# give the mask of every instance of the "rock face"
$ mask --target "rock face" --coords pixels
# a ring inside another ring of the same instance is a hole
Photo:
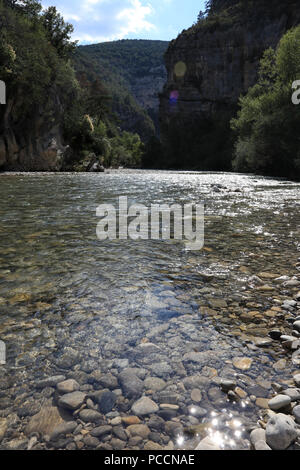
[[[41,109],[36,109],[31,116],[22,116],[22,97],[8,97],[6,105],[0,105],[0,170],[31,171],[59,171],[62,167],[64,160],[64,155],[67,149],[63,144],[62,131],[60,123],[63,112],[63,108],[59,98],[54,90],[49,95],[46,105]]]
[[[169,155],[180,154],[183,161],[173,160],[174,166],[184,166],[193,164],[200,169],[212,169],[212,161],[205,161],[210,158],[208,138],[215,137],[217,129],[225,128],[229,131],[229,122],[235,113],[238,97],[256,82],[259,61],[267,48],[276,46],[284,33],[290,28],[300,22],[300,4],[294,0],[265,2],[257,0],[243,6],[238,0],[225,0],[216,3],[217,17],[205,20],[182,32],[177,39],[171,42],[165,57],[168,79],[160,98],[160,117],[162,142]],[[191,147],[197,140],[197,149]],[[224,139],[221,143],[221,148],[225,146]],[[184,149],[185,155],[181,155]]]

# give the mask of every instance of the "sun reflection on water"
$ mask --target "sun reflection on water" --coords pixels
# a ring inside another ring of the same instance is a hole
[[[178,436],[176,441],[178,448],[189,447],[195,448],[204,438],[209,438],[210,442],[221,450],[227,450],[241,448],[245,448],[246,430],[243,425],[243,422],[227,410],[223,410],[220,412],[212,411],[209,416],[209,418],[205,418],[201,424],[199,424],[199,431],[195,432],[193,441],[190,441],[188,436],[184,433]],[[195,416],[196,408],[192,406],[189,411],[190,416]]]

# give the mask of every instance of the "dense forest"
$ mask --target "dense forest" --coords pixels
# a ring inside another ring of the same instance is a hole
[[[25,0],[21,2],[13,0],[0,0],[1,35],[0,40],[0,78],[6,82],[8,99],[7,106],[0,109],[0,165],[4,169],[32,170],[37,169],[65,169],[86,170],[96,163],[112,166],[139,166],[144,146],[138,134],[122,131],[119,127],[119,122],[111,108],[111,91],[106,88],[100,77],[85,82],[77,80],[72,63],[77,45],[70,39],[74,28],[64,20],[54,7],[43,10],[39,0]]]
[[[74,65],[79,81],[93,81],[100,77],[102,82],[109,90],[112,97],[112,110],[118,118],[122,129],[137,132],[145,142],[155,134],[159,134],[158,115],[158,92],[161,91],[166,80],[166,72],[163,58],[169,42],[162,41],[139,40],[122,40],[78,47],[74,59]]]

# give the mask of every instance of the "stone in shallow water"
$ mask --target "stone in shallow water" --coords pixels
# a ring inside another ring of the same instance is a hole
[[[119,374],[118,379],[123,392],[124,396],[128,398],[135,398],[139,397],[142,393],[143,391],[144,385],[143,381],[130,371],[125,370]]]
[[[65,347],[64,349],[64,353],[56,362],[58,366],[64,369],[68,369],[71,368],[80,361],[80,356],[79,352],[74,349],[69,347]]]
[[[209,302],[209,303],[212,308],[216,308],[220,309],[223,308],[227,308],[227,302],[225,300],[221,299],[211,299]]]
[[[237,384],[235,380],[227,379],[221,379],[220,385],[222,390],[225,392],[227,392],[231,390],[234,390]]]
[[[287,364],[287,361],[285,359],[281,359],[278,361],[274,364],[273,363],[273,368],[277,371],[281,371],[285,369]]]
[[[80,386],[79,386],[78,382],[73,379],[69,379],[69,380],[64,381],[57,384],[57,391],[58,389],[59,393],[64,394],[71,393],[79,390]]]
[[[193,389],[191,393],[191,399],[196,403],[200,403],[202,399],[202,395],[200,390],[198,389]]]
[[[100,409],[101,413],[106,414],[110,412],[113,408],[116,402],[117,398],[117,397],[113,392],[107,391],[108,392],[103,392],[99,400],[99,411]]]
[[[58,426],[64,423],[67,416],[60,412],[57,407],[43,407],[39,413],[32,417],[25,429],[25,433],[28,437],[33,433],[37,433],[50,436],[54,430]]]
[[[12,440],[5,444],[6,451],[7,450],[25,450],[27,447],[28,440],[21,437]]]
[[[240,370],[244,370],[242,371],[248,370],[251,368],[252,364],[252,359],[245,357],[238,357],[233,359],[233,363],[234,367]]]
[[[162,446],[159,445],[159,444],[152,441],[149,441],[145,444],[144,449],[146,451],[159,451],[164,450]]]
[[[128,426],[136,424],[140,424],[141,422],[141,420],[136,416],[127,416],[122,418],[122,422],[126,425],[124,426]]]
[[[262,441],[258,441],[255,445],[255,450],[258,451],[270,451],[272,450],[265,441],[261,440]]]
[[[209,437],[204,438],[198,445],[195,450],[200,451],[220,451],[221,449],[218,445],[212,438],[213,437],[207,436]]]
[[[7,428],[7,419],[5,418],[0,418],[0,444],[6,432]]]
[[[98,412],[94,410],[87,409],[83,409],[85,410],[80,411],[79,416],[81,420],[87,423],[89,422],[98,424],[99,423],[102,421],[102,415]]]
[[[70,410],[75,410],[79,408],[84,403],[86,396],[86,394],[82,392],[77,391],[75,392],[69,393],[62,396],[59,400],[58,404],[63,408]]]
[[[142,416],[150,414],[155,413],[159,410],[159,408],[156,403],[149,398],[147,397],[142,397],[142,398],[133,404],[132,409],[133,413],[138,416]]]
[[[159,391],[163,390],[166,386],[166,385],[165,381],[159,378],[153,377],[148,377],[144,382],[146,389],[154,391]]]
[[[296,385],[299,386],[300,386],[300,374],[295,374],[293,378]]]
[[[271,410],[276,411],[286,407],[291,404],[291,399],[289,396],[283,395],[277,395],[269,401],[268,405]]]
[[[39,388],[55,387],[58,383],[63,381],[67,378],[63,375],[57,375],[59,376],[54,376],[43,379],[37,382],[36,383],[36,387]]]
[[[150,430],[148,426],[143,424],[138,424],[134,425],[130,425],[127,429],[132,437],[137,436],[139,436],[145,439],[149,436],[150,432]]]
[[[75,421],[72,421],[68,422],[64,422],[57,426],[53,431],[50,437],[50,440],[54,440],[58,438],[57,437],[64,435],[73,433],[77,426],[77,422]]]
[[[110,373],[108,373],[103,375],[102,375],[99,380],[99,384],[104,388],[107,388],[113,390],[118,388],[118,381],[116,377]]]
[[[167,378],[173,371],[171,366],[166,362],[160,362],[162,363],[157,363],[150,366],[152,373],[157,376],[161,378],[165,377]]]
[[[269,400],[265,398],[257,398],[255,403],[258,407],[263,409],[267,409],[269,405]]]
[[[105,425],[94,428],[91,432],[91,435],[94,437],[103,437],[109,434],[111,434],[112,430],[112,426],[108,425]]]
[[[194,405],[193,405],[188,408],[189,415],[199,418],[201,418],[207,415],[207,410],[201,407]]]
[[[273,340],[270,338],[255,338],[254,337],[253,342],[255,345],[255,346],[263,348],[264,347],[268,347],[272,345],[273,344]]]
[[[284,450],[288,448],[296,439],[298,435],[297,429],[295,423],[291,417],[280,413],[279,414],[272,416],[269,420],[267,424],[266,431],[266,440],[268,445],[274,450]]]

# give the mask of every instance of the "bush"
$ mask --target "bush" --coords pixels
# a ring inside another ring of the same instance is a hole
[[[231,125],[237,136],[235,147],[235,157],[233,163],[234,169],[240,171],[248,171],[277,176],[282,176],[300,179],[299,159],[300,149],[299,131],[300,125],[300,107],[293,105],[291,98],[293,93],[292,86],[293,81],[300,79],[300,26],[287,32],[280,42],[276,51],[270,49],[266,51],[261,61],[258,81],[256,85],[249,90],[246,96],[239,98],[240,110],[236,119],[233,119]]]

